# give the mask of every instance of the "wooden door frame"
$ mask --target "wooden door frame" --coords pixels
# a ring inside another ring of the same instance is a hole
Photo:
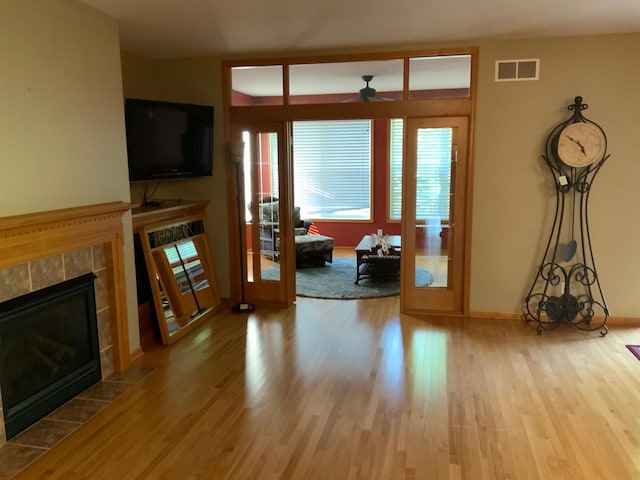
[[[236,289],[235,298],[240,299],[244,290],[244,302],[260,304],[291,305],[295,299],[295,257],[293,239],[293,214],[285,215],[279,214],[280,229],[280,240],[279,249],[280,255],[281,281],[265,281],[259,278],[249,283],[240,268],[232,269],[232,281]],[[278,198],[280,203],[279,212],[292,212],[292,198],[291,161],[289,157],[288,125],[284,122],[240,122],[232,125],[230,130],[233,142],[242,142],[242,131],[249,130],[257,136],[261,132],[274,132],[278,134],[278,179],[279,187]],[[238,223],[245,217],[239,210],[246,204],[246,194],[241,182],[240,191],[237,190],[237,182],[228,185],[228,195],[232,193],[234,200],[229,206],[229,223],[232,224],[230,232],[230,252],[231,258],[247,258],[247,251],[244,238],[238,238],[239,232],[243,231],[247,224]],[[251,224],[252,252],[259,252],[259,236],[257,224]],[[257,216],[257,196],[252,190],[253,215]],[[244,274],[253,266],[244,261]],[[234,179],[237,172],[234,165],[233,170]]]
[[[469,231],[466,222],[468,218],[466,210],[468,204],[467,187],[470,182],[468,171],[469,151],[469,118],[465,116],[458,117],[433,117],[411,118],[406,120],[404,137],[403,192],[402,246],[403,250],[402,260],[400,308],[402,313],[416,314],[463,315],[468,312],[468,296],[465,286],[465,278],[468,274],[469,265],[466,246],[468,242],[467,235]],[[415,189],[416,167],[414,159],[417,154],[414,135],[418,128],[448,128],[457,129],[452,146],[456,151],[451,153],[456,157],[451,159],[452,165],[453,206],[450,231],[454,232],[447,245],[448,255],[454,262],[448,262],[447,269],[448,273],[447,287],[414,287],[415,279],[415,249],[416,225],[415,219],[416,207]]]
[[[478,47],[462,47],[390,52],[295,57],[230,59],[222,61],[223,108],[225,139],[228,145],[231,140],[231,126],[240,122],[282,121],[336,119],[370,118],[445,117],[454,116],[467,116],[469,120],[468,127],[468,152],[465,188],[465,222],[466,232],[464,241],[463,314],[469,314],[469,301],[472,217],[475,115],[478,77]],[[471,78],[468,98],[455,98],[420,100],[407,100],[408,78],[404,79],[404,93],[402,101],[299,105],[288,105],[288,66],[295,64],[404,58],[406,70],[409,64],[408,57],[458,55],[471,54]],[[246,66],[282,65],[284,69],[283,80],[283,105],[232,106],[231,67]],[[228,183],[227,198],[229,217],[229,242],[231,258],[238,258],[239,248],[237,213],[235,205],[235,187]],[[240,299],[241,279],[238,269],[231,269],[230,275],[233,299]],[[235,175],[234,167],[227,162],[227,179]],[[294,290],[291,302],[295,300]],[[285,142],[291,143],[288,137]]]

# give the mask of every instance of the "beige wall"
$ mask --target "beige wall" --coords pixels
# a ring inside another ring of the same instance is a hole
[[[637,147],[637,110],[640,105],[640,61],[640,34],[489,42],[480,42],[480,65],[477,110],[471,282],[471,310],[482,312],[519,312],[539,263],[550,231],[555,203],[554,185],[541,157],[547,135],[554,125],[568,118],[567,108],[579,94],[590,107],[583,115],[601,124],[608,136],[610,159],[595,179],[589,205],[591,231],[595,260],[608,306],[613,316],[640,317],[636,296],[640,288],[640,259],[636,248],[640,241],[640,222],[634,207],[639,203],[637,180],[640,176],[640,160]],[[529,82],[493,82],[495,59],[540,58],[540,80]]]
[[[541,158],[547,134],[555,124],[567,118],[567,106],[580,94],[591,107],[585,115],[603,126],[608,135],[611,158],[596,179],[590,202],[591,231],[596,263],[609,308],[614,316],[639,317],[635,295],[640,289],[639,259],[634,246],[640,243],[640,226],[633,208],[638,202],[634,179],[640,178],[640,162],[635,147],[635,112],[640,103],[640,90],[636,86],[640,73],[640,34],[473,42],[480,47],[480,60],[476,124],[470,306],[471,312],[519,314],[541,258],[551,224],[555,199],[554,186]],[[159,96],[157,98],[210,103],[216,106],[216,173],[223,171],[219,58],[152,62],[125,55],[123,59],[125,94]],[[493,82],[495,59],[541,58],[540,80],[531,82]],[[162,186],[162,195],[212,199],[212,205],[224,205],[226,201],[223,179],[218,176],[211,180],[199,180]],[[223,296],[228,294],[228,269],[226,237],[226,219],[222,208],[216,206],[212,225],[220,226],[221,237],[214,239],[218,275]],[[140,82],[149,72],[153,72],[151,80]],[[412,45],[411,48],[430,48],[430,45]]]
[[[154,195],[154,199],[211,200],[207,212],[207,228],[217,276],[222,297],[230,297],[229,272],[230,267],[227,228],[228,224],[226,202],[226,177],[225,168],[226,154],[223,141],[224,136],[223,125],[221,75],[220,62],[211,58],[198,58],[152,61],[136,56],[122,53],[122,63],[124,94],[125,98],[140,98],[211,105],[215,107],[214,130],[214,161],[212,177],[174,181],[157,182],[158,188]],[[131,187],[131,197],[133,202],[142,201],[142,184],[133,183]]]
[[[0,4],[0,113],[0,215],[5,216],[113,201],[130,201],[126,159],[118,29],[114,21],[88,8],[67,0],[3,0]],[[124,217],[126,240],[125,244],[130,350],[139,348],[134,265],[130,214]]]

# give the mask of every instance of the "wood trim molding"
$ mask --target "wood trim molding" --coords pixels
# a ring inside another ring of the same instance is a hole
[[[523,313],[493,312],[479,312],[477,311],[469,313],[468,318],[476,320],[505,320],[512,321],[514,320],[523,322]],[[610,316],[607,321],[607,326],[634,327],[640,326],[640,317],[628,317]]]
[[[142,357],[144,354],[144,350],[143,352],[142,348],[139,348],[131,352],[130,357],[132,361]]]
[[[85,246],[101,243],[116,236],[119,231],[122,235],[122,215],[131,207],[122,201],[102,204],[77,207],[0,218],[0,268],[4,268],[34,259]]]
[[[30,213],[0,218],[0,234],[4,237],[7,230],[26,227],[36,228],[42,225],[54,224],[66,221],[71,222],[77,221],[83,218],[89,218],[102,215],[119,214],[121,215],[132,207],[130,204],[120,201],[111,202],[74,207]]]
[[[157,224],[165,224],[169,222],[184,222],[184,217],[191,216],[205,216],[204,212],[209,203],[208,199],[201,201],[189,201],[163,204],[157,207],[143,207],[138,205],[133,207],[132,212],[133,231],[139,234],[143,227]]]
[[[112,325],[112,334],[114,350],[114,370],[119,371],[126,369],[130,363],[128,324],[124,259],[124,235],[122,217],[130,208],[130,204],[120,201],[32,213],[0,218],[0,268],[7,268],[41,258],[81,248],[104,244],[105,248],[105,258],[109,272],[110,305],[115,313]]]
[[[489,319],[512,320],[522,320],[522,313],[497,312],[480,312],[476,311],[468,313],[468,318],[473,319]]]

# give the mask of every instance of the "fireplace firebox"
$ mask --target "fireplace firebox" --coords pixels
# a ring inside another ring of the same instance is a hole
[[[101,380],[101,371],[94,283],[95,275],[90,273],[1,303],[0,308],[0,383],[5,421],[6,438],[10,439],[90,386]]]

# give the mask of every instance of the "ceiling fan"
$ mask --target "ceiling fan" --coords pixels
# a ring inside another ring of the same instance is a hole
[[[378,97],[376,95],[376,89],[369,86],[369,82],[373,81],[374,75],[363,75],[362,80],[366,83],[365,87],[359,90],[359,96],[354,98],[345,100],[344,103],[359,102],[389,101],[393,99],[388,98]]]

